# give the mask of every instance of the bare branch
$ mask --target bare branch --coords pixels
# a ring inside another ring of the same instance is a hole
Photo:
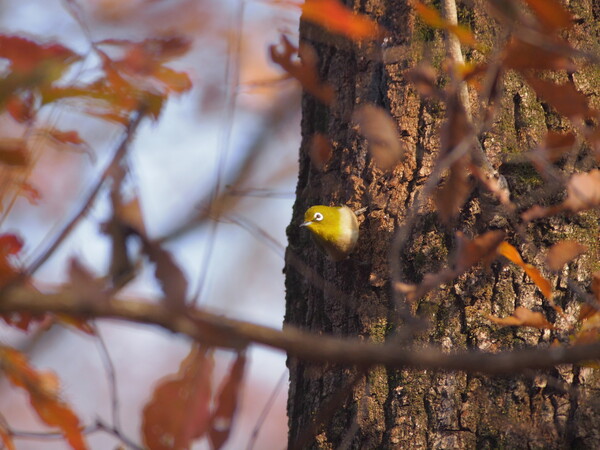
[[[230,319],[198,309],[191,309],[183,312],[166,309],[164,301],[154,304],[140,301],[113,299],[107,302],[83,303],[71,293],[45,294],[27,288],[14,288],[0,297],[0,314],[20,312],[42,313],[46,312],[63,313],[79,317],[110,318],[160,326],[173,332],[182,334],[208,345],[237,350],[243,349],[253,342],[287,352],[290,357],[296,357],[307,361],[368,367],[378,365],[400,368],[413,368],[435,370],[456,370],[492,374],[505,374],[530,369],[541,369],[563,364],[573,364],[600,358],[600,343],[546,348],[539,347],[495,353],[471,351],[444,352],[434,347],[416,348],[403,347],[396,343],[381,344],[369,343],[359,340],[312,334],[287,325],[283,331],[242,321]]]

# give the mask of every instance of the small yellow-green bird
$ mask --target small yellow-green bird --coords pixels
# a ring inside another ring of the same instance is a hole
[[[321,205],[311,206],[305,213],[304,222],[299,226],[308,228],[311,232],[315,242],[329,257],[332,261],[340,261],[344,259],[352,252],[356,245],[359,234],[359,225],[356,214],[348,206],[341,206],[333,207]]]

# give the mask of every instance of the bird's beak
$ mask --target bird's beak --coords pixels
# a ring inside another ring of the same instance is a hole
[[[312,221],[307,221],[305,222],[301,224],[300,223],[300,227],[304,227],[309,225],[313,223]]]

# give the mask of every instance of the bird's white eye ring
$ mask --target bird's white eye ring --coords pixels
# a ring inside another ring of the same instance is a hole
[[[323,215],[320,213],[318,212],[314,214],[314,220],[317,221],[321,221],[323,219]]]

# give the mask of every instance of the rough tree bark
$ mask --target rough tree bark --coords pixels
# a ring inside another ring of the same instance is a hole
[[[301,24],[301,41],[311,44],[318,51],[320,76],[335,87],[338,103],[330,109],[308,95],[304,95],[299,177],[292,223],[288,229],[289,243],[286,268],[287,308],[285,322],[311,331],[381,342],[403,331],[391,293],[390,248],[394,236],[430,172],[439,149],[439,129],[444,116],[444,104],[434,100],[423,100],[406,80],[403,72],[425,58],[424,49],[439,67],[445,55],[443,34],[420,24],[406,0],[357,0],[344,2],[355,10],[369,15],[386,28],[389,37],[384,43],[356,44],[334,36],[309,23]],[[600,448],[600,403],[598,374],[590,368],[567,366],[541,373],[516,374],[510,377],[486,377],[473,374],[375,368],[365,373],[356,368],[311,365],[290,357],[289,426],[289,447],[299,448]],[[417,342],[434,343],[447,349],[476,348],[491,350],[529,345],[547,345],[556,337],[551,331],[526,328],[500,328],[492,324],[484,315],[508,316],[518,305],[540,310],[556,320],[561,320],[520,268],[496,261],[489,270],[474,270],[420,300],[412,307],[417,315],[430,321],[430,328],[416,336]],[[501,164],[505,155],[530,150],[548,129],[566,130],[571,125],[546,105],[517,75],[506,74],[498,114],[492,129],[478,138],[493,164],[503,173],[520,208],[551,199],[535,171],[527,163]],[[423,212],[402,255],[391,255],[402,258],[405,280],[419,282],[424,274],[441,269],[455,245],[454,231],[460,230],[470,237],[498,227],[512,232],[499,209],[480,192],[474,192],[454,226],[443,226],[432,209]],[[542,266],[542,256],[531,250],[570,237],[588,245],[591,251],[551,281],[556,290],[555,301],[573,318],[578,301],[566,285],[570,276],[588,287],[591,271],[598,270],[598,215],[592,212],[576,216],[559,216],[539,221],[527,228],[534,246],[513,239],[528,262]],[[307,231],[297,227],[306,208],[315,204],[345,204],[356,209],[367,205],[357,251],[348,260],[336,263],[327,260],[310,241]],[[374,168],[363,139],[349,123],[355,106],[370,103],[389,110],[409,148],[406,160],[390,175]],[[568,35],[578,46],[600,54],[598,17],[600,4],[597,0],[570,0],[569,7],[577,22]],[[479,41],[491,49],[504,32],[486,13],[485,0],[475,0],[459,4],[459,21],[470,26]],[[335,150],[325,172],[312,167],[307,154],[311,136],[316,132],[327,133]],[[599,68],[588,66],[573,75],[553,75],[554,80],[570,76],[597,108],[600,88]],[[295,261],[299,257],[320,276],[308,278]],[[591,164],[583,146],[573,164]],[[471,61],[483,58],[473,49],[467,56]],[[470,93],[474,115],[479,109],[475,95]]]

